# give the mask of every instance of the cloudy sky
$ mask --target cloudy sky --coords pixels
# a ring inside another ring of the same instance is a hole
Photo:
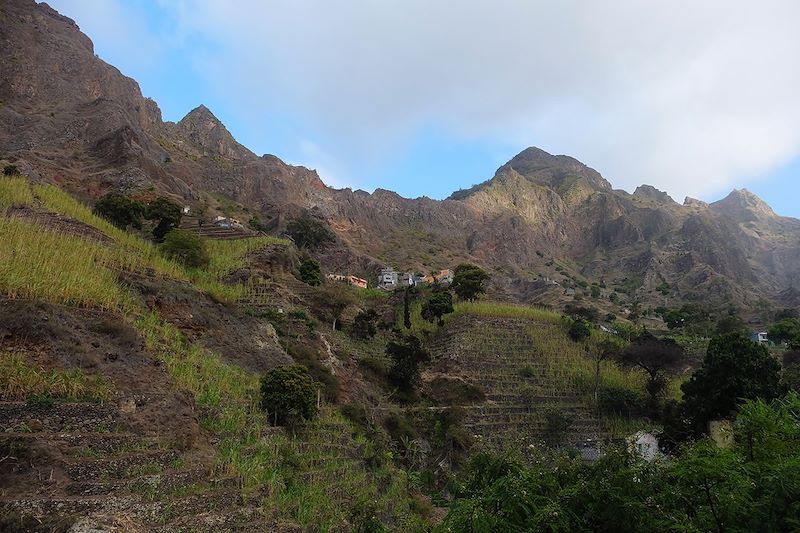
[[[771,203],[779,213],[800,217],[800,43],[800,3],[795,0],[705,0],[548,0],[401,0],[235,0],[52,0],[53,7],[73,18],[94,41],[98,55],[140,82],[144,94],[157,100],[167,120],[176,120],[204,102],[241,142],[257,153],[274,153],[289,162],[316,168],[329,185],[368,189],[387,187],[407,196],[425,195],[438,198],[491,177],[496,168],[528,145],[574,156],[599,171],[617,187],[631,191],[640,183],[651,183],[681,201],[686,195],[714,201],[734,188],[748,187]]]

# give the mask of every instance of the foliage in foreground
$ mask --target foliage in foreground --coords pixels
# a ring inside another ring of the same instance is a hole
[[[601,460],[591,465],[565,456],[542,457],[531,467],[508,458],[480,455],[473,460],[447,517],[439,530],[452,532],[537,531],[787,531],[800,529],[800,397],[793,394],[770,405],[760,400],[748,402],[741,408],[735,427],[736,442],[731,449],[721,449],[704,440],[687,447],[673,461],[648,463],[624,449],[609,449]]]

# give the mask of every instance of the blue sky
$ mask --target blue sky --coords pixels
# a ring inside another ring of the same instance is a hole
[[[654,184],[680,201],[687,195],[715,201],[734,188],[748,187],[782,214],[799,217],[800,169],[800,72],[800,45],[792,22],[800,17],[798,2],[776,0],[753,6],[743,1],[717,1],[681,6],[646,0],[610,0],[601,6],[576,0],[559,2],[462,0],[457,11],[448,2],[356,0],[343,4],[315,0],[219,2],[212,0],[53,0],[50,5],[75,20],[94,42],[99,56],[139,82],[145,95],[156,99],[166,120],[177,120],[201,103],[209,107],[242,143],[258,154],[272,153],[291,163],[317,168],[326,184],[371,190],[380,186],[407,196],[443,197],[491,177],[498,167],[528,145],[571,155],[600,171],[616,187],[632,190],[640,183]]]

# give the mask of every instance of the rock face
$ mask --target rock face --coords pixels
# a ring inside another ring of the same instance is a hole
[[[177,123],[163,122],[156,102],[143,97],[137,83],[94,56],[92,43],[71,20],[32,0],[7,0],[0,5],[0,159],[12,162],[40,179],[54,182],[80,197],[91,200],[110,188],[147,189],[151,187],[191,204],[207,192],[222,195],[266,216],[278,228],[289,218],[309,209],[327,220],[349,251],[337,257],[363,265],[392,264],[403,269],[428,270],[450,267],[462,261],[478,262],[493,271],[495,296],[527,301],[535,278],[568,275],[575,278],[626,285],[646,300],[658,301],[654,288],[667,282],[676,298],[751,304],[761,298],[774,298],[800,287],[800,221],[780,217],[752,193],[740,190],[711,205],[688,198],[683,206],[652,186],[640,186],[633,195],[615,190],[600,173],[573,158],[529,147],[500,168],[492,179],[438,202],[427,198],[405,199],[390,191],[333,190],[324,185],[315,171],[287,164],[272,155],[257,156],[239,143],[205,105],[195,108]]]

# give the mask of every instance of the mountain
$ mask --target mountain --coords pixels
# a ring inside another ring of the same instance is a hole
[[[206,106],[198,106],[177,123],[164,122],[156,102],[143,96],[137,83],[95,56],[92,44],[73,21],[32,0],[8,0],[3,3],[0,30],[0,160],[17,166],[33,178],[54,182],[88,202],[110,189],[167,193],[185,204],[214,212],[235,205],[262,216],[276,232],[291,218],[308,211],[326,220],[341,240],[324,255],[326,268],[372,275],[381,264],[407,269],[428,270],[450,267],[465,260],[479,263],[492,272],[494,297],[555,305],[566,302],[563,292],[542,288],[541,279],[550,278],[576,288],[579,296],[587,284],[599,283],[604,298],[616,290],[629,303],[663,304],[666,291],[673,302],[691,300],[752,306],[763,298],[779,301],[800,288],[800,221],[778,216],[762,201],[744,189],[710,205],[690,198],[682,206],[654,187],[643,185],[632,194],[617,190],[597,171],[571,157],[528,147],[500,168],[491,179],[439,202],[428,198],[407,199],[385,189],[369,193],[327,188],[314,170],[285,163],[273,155],[258,156],[240,144]]]

